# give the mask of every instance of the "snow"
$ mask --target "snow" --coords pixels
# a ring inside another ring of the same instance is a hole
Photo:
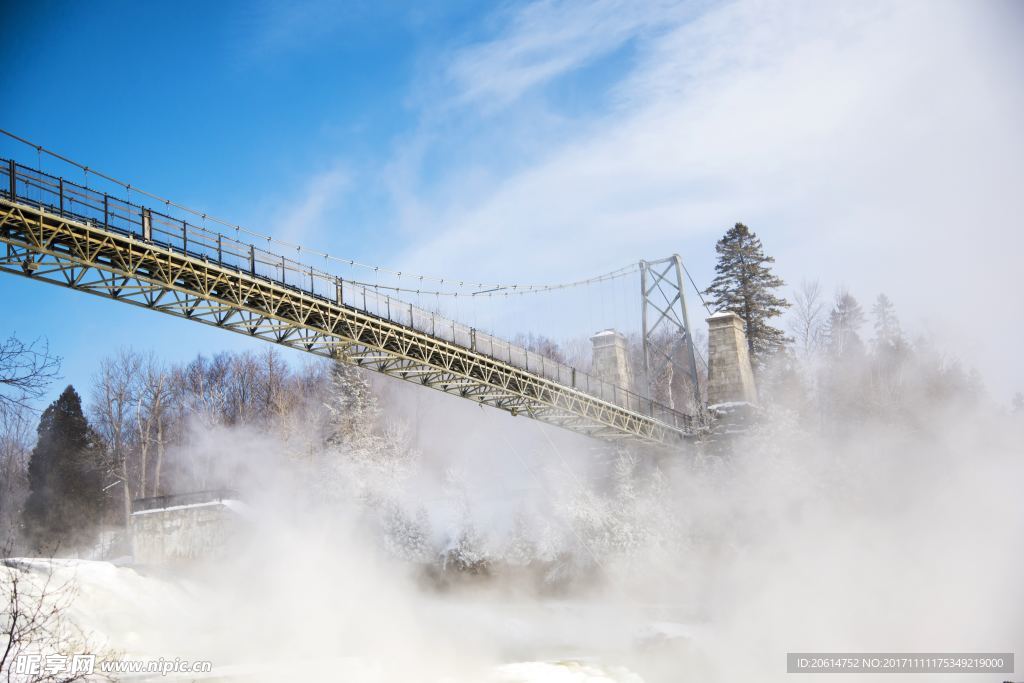
[[[170,511],[208,507],[215,506],[221,506],[234,511],[248,511],[248,507],[240,501],[224,499],[199,503],[179,505],[137,511],[132,513],[134,515],[143,515],[153,513],[158,513]]]
[[[747,407],[753,407],[752,403],[744,401],[729,401],[709,405],[707,409],[711,410],[728,411],[738,408]]]
[[[10,558],[5,560],[0,572],[0,582],[9,581],[8,572],[19,571],[38,590],[52,570],[49,590],[54,592],[51,598],[59,599],[60,587],[69,585],[75,593],[66,617],[89,636],[92,643],[120,651],[127,657],[158,657],[177,650],[161,638],[153,639],[152,634],[160,633],[162,624],[179,617],[189,604],[194,602],[193,591],[187,582],[167,580],[143,575],[130,568],[117,566],[109,562],[73,559]]]
[[[227,499],[222,501],[222,502],[226,508],[242,516],[252,516],[253,512],[251,507],[242,501],[233,499]]]
[[[739,317],[737,313],[729,310],[724,310],[715,313],[710,316],[708,320],[720,319],[725,318],[735,317]]]
[[[545,662],[526,662],[507,664],[496,667],[489,679],[495,683],[617,683],[644,683],[639,676],[621,667],[600,668],[594,665],[574,661],[549,663]]]
[[[360,680],[369,683],[391,683],[394,673],[371,655],[316,657],[297,652],[272,650],[249,655],[241,662],[210,644],[221,636],[209,631],[210,625],[225,619],[222,607],[203,585],[162,575],[148,575],[109,562],[69,559],[9,558],[0,569],[0,582],[6,581],[10,572],[25,572],[26,579],[40,583],[51,570],[57,583],[72,581],[78,594],[66,616],[112,657],[141,660],[175,658],[212,661],[212,674],[135,674],[123,678],[134,681],[213,680],[227,681],[274,680]],[[431,627],[448,622],[462,632],[487,633],[526,646],[527,640],[518,641],[514,631],[531,642],[568,643],[564,636],[593,621],[594,614],[556,602],[529,612],[520,603],[481,605],[470,600],[460,605],[437,600],[439,612],[429,611]],[[454,683],[644,683],[642,678],[628,669],[565,653],[571,658],[536,661],[477,662],[469,659],[455,663],[458,670],[438,680]],[[672,627],[653,623],[644,631],[664,636]],[[284,606],[298,610],[295,617],[305,613],[303,605]],[[394,648],[405,647],[401,641]]]

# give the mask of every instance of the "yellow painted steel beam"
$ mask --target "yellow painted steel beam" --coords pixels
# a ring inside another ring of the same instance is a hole
[[[475,351],[391,321],[240,270],[127,235],[88,221],[74,220],[29,204],[0,197],[0,270],[148,308],[329,357],[345,359],[389,375],[592,436],[616,440],[622,438],[671,445],[697,432],[691,425],[679,427],[624,408]]]

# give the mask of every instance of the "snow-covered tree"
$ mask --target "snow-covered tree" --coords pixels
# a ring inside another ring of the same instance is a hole
[[[425,508],[421,506],[412,514],[395,501],[389,501],[381,511],[381,523],[384,546],[393,556],[410,563],[426,563],[432,559],[429,535],[429,518]]]
[[[340,361],[331,365],[328,395],[325,405],[330,416],[330,431],[327,437],[328,443],[337,444],[344,444],[353,449],[374,449],[374,433],[380,416],[377,399],[365,375],[366,371],[351,363]]]

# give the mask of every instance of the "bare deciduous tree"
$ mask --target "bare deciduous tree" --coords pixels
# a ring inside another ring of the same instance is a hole
[[[30,411],[25,408],[15,410],[0,411],[0,537],[14,536],[21,517],[21,511],[29,491],[28,472],[28,463],[34,436]]]
[[[31,402],[41,396],[52,381],[59,376],[60,358],[51,354],[46,339],[39,338],[27,344],[12,334],[0,343],[0,412],[9,412],[30,407]]]
[[[137,438],[137,433],[133,413],[136,401],[136,382],[141,364],[138,354],[129,350],[123,349],[114,356],[102,360],[94,382],[92,406],[93,426],[103,439],[110,473],[121,485],[121,493],[125,526],[127,526],[131,511],[131,501],[133,497],[130,463],[130,453]]]
[[[112,657],[113,653],[104,651],[68,618],[68,612],[77,595],[77,588],[73,579],[58,579],[52,560],[39,560],[29,561],[10,559],[6,551],[0,569],[0,675],[8,681],[18,681],[24,683],[69,683],[86,680],[113,680],[98,671],[76,670],[66,666],[57,668],[39,667],[35,670],[17,671],[18,656],[34,655],[41,658],[55,656],[64,662],[71,662],[75,654],[88,654],[104,658]]]
[[[512,343],[526,349],[528,351],[545,357],[559,363],[565,363],[567,360],[559,344],[554,340],[543,335],[531,333],[525,334],[520,333],[513,337]]]
[[[823,333],[826,316],[826,310],[822,295],[821,286],[819,280],[804,280],[794,294],[795,302],[791,313],[790,328],[794,335],[798,347],[804,357],[811,356],[822,348],[824,337]]]
[[[139,446],[136,489],[140,497],[159,494],[169,426],[172,395],[171,374],[159,360],[151,355],[142,360],[138,382],[136,406],[136,419]],[[150,454],[155,450],[155,463],[150,470]]]

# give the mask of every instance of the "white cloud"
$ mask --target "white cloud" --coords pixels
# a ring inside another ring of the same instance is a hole
[[[239,42],[235,47],[240,57],[249,62],[267,61],[280,58],[284,54],[304,50],[336,34],[348,25],[359,20],[363,12],[361,7],[332,0],[307,0],[301,3],[289,2],[285,0],[258,0],[240,6],[236,20],[248,30],[238,36]]]
[[[281,203],[286,207],[279,215],[271,232],[278,240],[291,243],[313,244],[319,241],[312,236],[329,232],[330,226],[325,222],[331,211],[337,208],[349,184],[349,175],[343,168],[336,166],[312,176],[306,183],[297,199]]]
[[[494,40],[468,46],[458,51],[447,67],[447,76],[456,88],[455,101],[487,106],[500,106],[510,103],[524,93],[616,49],[636,35],[665,23],[679,12],[677,4],[656,0],[600,0],[593,2],[543,0],[518,9],[507,16],[508,24]]]
[[[462,85],[460,100],[509,104],[525,90],[567,73],[621,44],[627,35],[642,35],[637,64],[615,88],[615,105],[578,126],[580,132],[550,140],[546,153],[467,195],[443,186],[433,199],[418,195],[416,211],[420,223],[450,227],[418,234],[402,265],[426,270],[543,280],[584,273],[626,261],[682,251],[697,274],[707,276],[713,264],[712,242],[730,224],[741,219],[759,232],[787,279],[821,275],[829,285],[843,283],[866,301],[883,289],[898,303],[911,326],[925,319],[952,330],[969,361],[978,363],[1000,390],[1024,386],[1024,370],[1018,369],[1016,342],[1022,326],[999,294],[1016,290],[1016,262],[1024,248],[1019,216],[1024,215],[1024,144],[1020,49],[999,29],[996,5],[957,3],[809,3],[748,2],[716,5],[692,20],[651,4],[625,14],[621,28],[613,26],[618,6],[584,10],[541,2],[521,10],[492,41],[465,51],[452,72]],[[673,28],[645,35],[640,27],[667,25]],[[451,179],[467,174],[452,158]]]

